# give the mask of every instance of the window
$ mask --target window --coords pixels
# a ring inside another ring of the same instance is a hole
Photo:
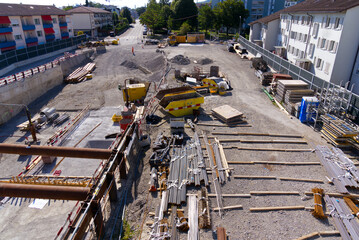
[[[69,23],[71,22],[71,19],[68,17],[66,17],[66,22]]]
[[[22,35],[15,35],[15,40],[21,40],[22,39]]]
[[[320,47],[321,45],[321,38],[318,38],[317,45],[317,47]]]
[[[299,49],[296,49],[296,54],[294,55],[298,56],[299,54]]]
[[[37,31],[37,36],[40,37],[43,35],[42,31]]]
[[[36,18],[34,19],[35,25],[40,25],[41,23],[40,24],[40,19],[38,18]]]
[[[316,38],[318,34],[319,26],[319,24],[318,23],[314,23],[312,34],[314,38]]]
[[[333,51],[334,47],[335,41],[330,41],[329,44],[328,49],[329,51]]]
[[[335,53],[337,52],[338,42],[335,42],[334,45],[332,52]]]
[[[11,19],[11,23],[13,27],[19,26],[19,22],[18,19]]]
[[[325,25],[326,21],[326,17],[323,17],[322,20],[321,27],[322,29]]]
[[[319,58],[318,58],[316,62],[316,66],[315,64],[316,68],[317,68],[321,70],[322,70],[323,64],[323,60]]]
[[[330,27],[330,22],[331,18],[329,17],[326,18],[325,27],[328,28]]]
[[[303,60],[304,56],[304,51],[301,51],[300,54],[300,58],[302,58]]]
[[[306,17],[304,16],[302,16],[301,23],[303,25],[304,25]]]
[[[298,39],[300,42],[302,39],[302,33],[300,33]]]
[[[316,45],[311,43],[309,47],[309,55],[312,59],[313,55],[315,46]]]
[[[324,73],[328,75],[329,74],[330,64],[331,63],[326,62],[325,64]]]
[[[57,23],[57,19],[56,18],[52,18],[53,23],[56,24]]]
[[[323,48],[321,49],[325,48],[326,44],[326,39],[323,38],[321,41],[320,46],[320,48]]]
[[[71,32],[72,30],[73,29],[68,29],[68,32]]]
[[[307,36],[309,35],[305,34],[303,36],[303,42],[306,42],[307,40]]]
[[[338,29],[340,25],[340,18],[337,17],[335,20],[334,27],[336,29]]]

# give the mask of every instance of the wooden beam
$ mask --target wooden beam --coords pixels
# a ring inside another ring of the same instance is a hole
[[[238,197],[249,198],[252,196],[249,194],[222,194],[222,197]],[[216,197],[216,194],[208,194],[208,197]]]
[[[245,179],[266,179],[275,180],[278,178],[274,176],[258,176],[242,175],[235,175],[232,177],[236,178]]]
[[[270,161],[236,161],[228,161],[228,164],[265,164],[282,165],[321,165],[321,163],[319,162],[288,162]]]
[[[325,195],[332,197],[346,197],[359,198],[359,194],[349,194],[333,193],[325,193]],[[311,192],[305,192],[305,195],[309,195],[310,196],[314,194]]]
[[[271,151],[288,152],[313,152],[316,150],[314,149],[289,149],[273,148],[258,148],[242,147],[237,147],[238,150],[242,150],[255,151]],[[231,147],[234,148],[236,147]]]
[[[241,205],[235,205],[233,206],[227,206],[220,209],[221,208],[215,208],[211,209],[214,211],[225,210],[236,209],[240,209],[244,207]]]
[[[281,177],[279,177],[280,180],[285,181],[295,181],[308,182],[323,183],[323,184],[326,183],[322,180],[317,179],[313,179],[297,178]]]
[[[253,195],[300,195],[299,192],[295,191],[250,191],[250,194]]]
[[[303,136],[302,135],[288,134],[282,134],[266,133],[262,133],[244,132],[212,132],[213,135],[234,135],[251,136],[262,136],[279,137],[284,137],[299,138],[303,138]],[[214,136],[208,136],[210,138]]]
[[[272,211],[289,210],[305,210],[305,206],[282,206],[278,207],[260,207],[250,208],[251,213],[252,212],[267,211]]]

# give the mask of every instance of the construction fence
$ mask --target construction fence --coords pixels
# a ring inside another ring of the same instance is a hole
[[[316,76],[312,73],[291,63],[288,61],[248,40],[241,36],[240,35],[238,42],[250,52],[254,55],[260,54],[267,64],[275,70],[280,73],[287,74],[291,75],[293,79],[299,79],[304,81],[308,83],[311,89],[318,91],[319,93],[332,91],[334,89],[343,89],[344,86],[340,86],[326,81]],[[342,97],[346,104],[346,112],[356,118],[355,122],[359,124],[359,96],[344,89]],[[322,95],[325,97],[325,94]]]
[[[34,57],[39,56],[56,51],[62,49],[77,45],[86,40],[85,34],[80,36],[73,37],[67,39],[59,40],[39,45],[21,49],[6,52],[0,55],[0,69],[2,69],[13,64],[17,62],[23,61]]]

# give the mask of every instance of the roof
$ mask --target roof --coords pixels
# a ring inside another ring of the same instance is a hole
[[[50,5],[36,5],[20,4],[16,4],[0,3],[0,16],[18,16],[45,15],[67,15],[70,14],[54,6]]]
[[[111,12],[98,8],[90,7],[89,7],[82,6],[78,7],[71,9],[66,12],[70,13],[106,13],[110,14]]]
[[[257,23],[267,23],[274,20],[279,18],[281,13],[285,13],[312,12],[310,13],[317,12],[342,12],[354,7],[359,6],[359,0],[307,0],[287,8],[281,10],[277,12],[265,17],[249,23],[251,25]]]

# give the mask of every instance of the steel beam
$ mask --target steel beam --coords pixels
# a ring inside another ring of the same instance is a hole
[[[38,185],[24,184],[4,183],[0,183],[0,197],[13,197],[36,198],[48,199],[69,200],[77,200],[81,201],[86,199],[91,188],[85,187],[78,187],[58,186]]]
[[[33,155],[50,156],[71,157],[78,158],[101,159],[107,159],[111,156],[112,150],[104,149],[81,148],[67,147],[42,146],[35,145],[27,146],[29,145],[10,144],[0,143],[0,153],[14,154],[25,155]]]

